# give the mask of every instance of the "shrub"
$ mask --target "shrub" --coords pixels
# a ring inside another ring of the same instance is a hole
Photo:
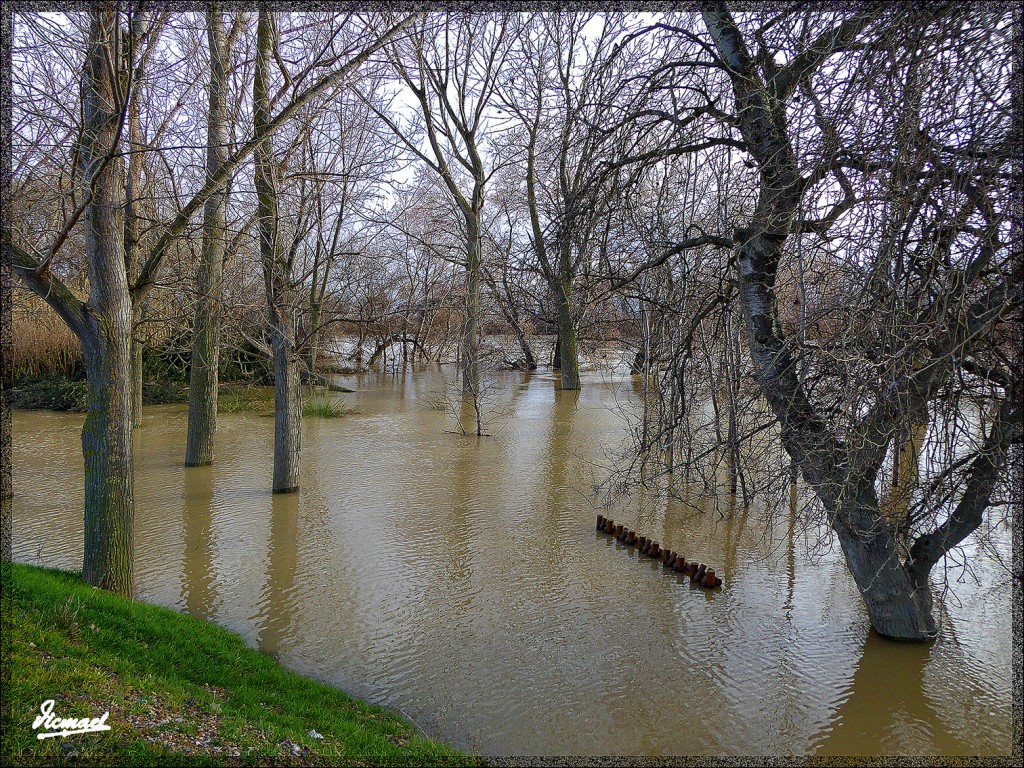
[[[80,368],[77,374],[70,377],[61,375],[45,375],[32,378],[23,379],[8,390],[8,402],[12,408],[29,409],[42,409],[60,411],[84,411],[87,407],[88,386],[83,373]]]

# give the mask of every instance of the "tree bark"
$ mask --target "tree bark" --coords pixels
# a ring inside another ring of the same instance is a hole
[[[918,641],[929,639],[936,635],[937,629],[932,614],[932,597],[927,579],[921,584],[915,583],[910,572],[903,566],[891,529],[880,517],[878,500],[872,483],[864,479],[859,485],[854,496],[842,503],[833,523],[850,570],[861,593],[872,624],[879,633],[892,639]]]
[[[132,453],[132,361],[133,309],[124,259],[122,209],[124,202],[121,160],[114,157],[124,117],[115,88],[121,74],[110,67],[121,58],[115,46],[117,14],[113,6],[93,6],[89,45],[83,79],[83,127],[80,153],[82,193],[87,194],[91,185],[94,196],[85,213],[85,240],[90,286],[90,296],[80,334],[88,383],[88,411],[82,435],[85,470],[85,535],[83,577],[87,583],[127,596],[131,595],[133,562],[134,480]]]
[[[558,271],[555,277],[555,294],[557,303],[560,362],[559,363],[563,390],[580,390],[580,382],[575,320],[572,301],[573,273],[571,259],[571,246],[566,236],[559,247]]]
[[[574,319],[571,292],[571,282],[567,283],[559,279],[556,294],[558,321],[558,335],[559,363],[563,390],[580,390],[579,366],[575,323]]]
[[[299,480],[302,410],[300,364],[293,345],[281,327],[275,325],[272,330],[273,340],[275,383],[275,429],[273,493],[289,493],[299,491]]]
[[[300,442],[302,413],[298,354],[296,353],[293,291],[290,264],[281,252],[278,241],[279,217],[277,191],[279,170],[273,156],[269,135],[258,145],[255,155],[255,184],[257,192],[261,258],[265,277],[275,374],[275,429],[273,493],[285,493],[299,491]],[[256,64],[253,92],[255,136],[266,133],[271,121],[268,89],[269,67],[273,34],[269,12],[261,8],[257,28]]]
[[[479,367],[480,345],[480,334],[481,262],[480,212],[476,210],[466,216],[467,237],[466,288],[462,336],[463,384],[463,395],[477,399],[480,394],[480,371]]]
[[[104,326],[115,332],[105,332],[99,327],[95,328],[91,339],[83,342],[83,353],[88,382],[88,411],[82,434],[82,444],[85,463],[85,541],[83,577],[86,582],[125,596],[131,596],[133,557],[134,485],[132,454],[131,302],[127,298],[127,280],[123,280],[126,301],[111,302],[110,309],[96,326]]]
[[[225,248],[225,214],[228,192],[225,186],[207,200],[204,210],[202,259],[196,276],[197,298],[189,387],[188,428],[185,457],[185,466],[201,466],[213,463],[217,413],[223,263]],[[207,180],[216,176],[227,157],[227,96],[229,57],[223,22],[218,4],[213,3],[207,11],[208,37],[211,75],[209,91],[207,157]]]
[[[12,448],[12,433],[11,412],[7,397],[7,389],[13,377],[10,359],[12,311],[12,276],[9,260],[0,258],[0,352],[0,426],[0,562],[11,562],[13,545],[12,506],[13,497],[11,452]],[[9,200],[9,190],[1,191],[4,220],[10,212]]]

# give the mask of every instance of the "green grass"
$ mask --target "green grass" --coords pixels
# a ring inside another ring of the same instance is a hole
[[[43,410],[84,412],[88,406],[88,385],[83,372],[79,371],[70,376],[56,375],[46,375],[18,381],[8,391],[9,401],[12,408]],[[143,380],[143,405],[152,405],[188,402],[188,386],[175,379],[154,378]]]
[[[274,388],[264,387],[229,387],[222,388],[218,395],[218,413],[233,413],[252,412],[267,416],[274,416]],[[308,396],[303,403],[303,417],[336,418],[351,414],[358,413],[358,409],[349,404],[347,400],[324,393]]]
[[[87,407],[88,387],[83,371],[68,376],[47,374],[18,381],[8,390],[8,398],[11,408],[85,412]]]
[[[242,387],[227,386],[221,388],[218,394],[217,413],[265,412],[274,410],[274,392],[272,388],[260,386],[254,387],[250,386]]]
[[[4,700],[0,754],[3,764],[204,765],[290,764],[302,765],[480,765],[479,758],[463,755],[419,735],[411,724],[390,713],[355,700],[340,691],[286,671],[269,657],[248,648],[240,637],[221,628],[169,610],[124,599],[90,587],[75,574],[15,564],[3,564]],[[107,710],[112,731],[38,740],[31,726],[43,700],[55,699],[54,715],[64,718],[100,717]],[[311,729],[323,735],[321,740],[309,736]]]
[[[358,410],[349,404],[345,399],[334,397],[328,394],[316,394],[305,400],[303,404],[303,417],[335,418],[359,412]]]

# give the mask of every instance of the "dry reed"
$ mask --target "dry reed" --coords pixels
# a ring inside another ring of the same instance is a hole
[[[11,341],[8,370],[13,381],[46,375],[69,375],[81,366],[82,360],[81,346],[75,335],[43,300],[23,290],[17,290],[12,313]]]

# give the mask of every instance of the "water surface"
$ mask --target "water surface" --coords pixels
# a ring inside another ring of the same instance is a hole
[[[305,420],[301,494],[271,495],[273,419],[257,414],[221,415],[214,467],[184,469],[185,406],[148,407],[136,436],[136,590],[139,598],[216,621],[291,668],[408,715],[429,734],[486,754],[658,755],[1009,754],[1011,742],[1011,596],[1006,569],[993,557],[978,555],[970,573],[948,572],[954,591],[943,612],[941,638],[932,645],[898,645],[869,633],[866,613],[839,553],[823,546],[822,531],[762,526],[754,515],[710,513],[682,503],[633,496],[610,510],[595,509],[593,487],[608,475],[604,468],[625,437],[624,414],[636,397],[629,377],[587,373],[581,394],[560,391],[552,374],[497,374],[489,390],[491,438],[461,437],[440,405],[446,375],[432,369],[406,375],[368,373],[343,379],[360,391],[346,398],[360,413],[333,420]],[[14,413],[15,558],[23,562],[80,570],[82,553],[82,414]],[[721,593],[707,593],[593,529],[597,510],[652,535],[665,545],[715,567],[727,582]],[[1001,528],[988,532],[1008,564],[1011,532]]]

